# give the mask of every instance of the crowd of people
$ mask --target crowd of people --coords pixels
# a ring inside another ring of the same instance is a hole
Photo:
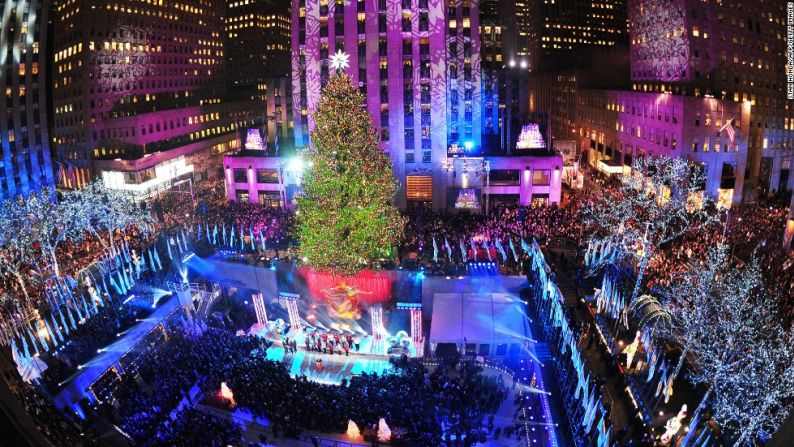
[[[457,434],[457,439],[479,439],[484,435],[487,417],[496,411],[508,393],[501,377],[482,374],[481,368],[471,363],[433,366],[431,371],[418,361],[405,358],[395,361],[393,371],[380,375],[366,373],[343,381],[342,385],[331,385],[314,382],[303,376],[292,378],[285,365],[267,359],[264,353],[268,346],[254,336],[237,336],[225,329],[209,328],[200,335],[177,332],[159,346],[143,354],[139,371],[140,380],[123,381],[115,393],[115,402],[105,405],[105,411],[139,445],[189,445],[195,439],[211,439],[213,445],[237,445],[241,434],[228,424],[183,408],[170,416],[188,397],[189,390],[196,384],[203,392],[205,404],[229,408],[230,403],[220,394],[221,383],[225,383],[233,392],[235,404],[269,420],[274,437],[296,437],[304,430],[334,433],[344,432],[350,419],[363,428],[377,426],[379,418],[384,418],[396,434],[402,435],[406,444],[417,447],[434,447],[442,444],[444,432]],[[184,426],[190,416],[195,416],[199,422]]]
[[[583,238],[583,228],[578,218],[581,204],[587,198],[583,195],[575,195],[567,206],[529,207],[500,207],[493,210],[489,215],[469,213],[450,214],[425,211],[409,214],[405,240],[401,248],[402,253],[417,252],[424,261],[432,259],[434,238],[441,254],[439,258],[447,258],[443,242],[448,241],[452,248],[453,259],[461,260],[459,245],[462,242],[468,253],[478,252],[486,248],[495,250],[497,238],[510,258],[509,239],[517,245],[522,238],[528,241],[535,237],[540,243],[556,238],[562,238],[579,241]],[[497,251],[492,251],[491,259],[497,259]],[[475,247],[470,243],[475,240]]]
[[[12,391],[41,434],[48,440],[56,441],[62,445],[66,445],[78,447],[93,447],[101,445],[97,434],[91,425],[81,421],[56,409],[49,399],[41,395],[40,391],[31,385],[19,381],[11,380]]]
[[[649,261],[644,275],[646,288],[652,291],[658,287],[664,288],[670,286],[670,281],[698,263],[703,263],[708,249],[725,243],[729,248],[734,262],[742,264],[754,258],[758,259],[765,272],[764,276],[768,281],[768,290],[779,298],[780,310],[783,318],[790,323],[794,320],[794,300],[791,295],[794,288],[794,250],[783,245],[783,231],[788,211],[786,207],[762,205],[735,205],[729,212],[723,212],[719,219],[706,226],[699,226],[678,239],[657,249]]]
[[[257,240],[261,231],[268,249],[282,249],[290,247],[294,242],[293,238],[295,223],[295,212],[274,208],[265,207],[257,204],[234,202],[226,202],[209,207],[206,215],[199,214],[195,222],[205,228],[209,228],[212,235],[217,227],[219,233],[224,226],[230,234],[232,226],[239,236],[240,229],[244,230],[242,236],[247,237],[252,232]],[[221,236],[217,237],[220,245]],[[255,245],[259,247],[259,242]]]

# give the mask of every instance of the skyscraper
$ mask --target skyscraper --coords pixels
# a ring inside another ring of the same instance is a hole
[[[747,170],[746,199],[753,199],[757,191],[763,194],[794,188],[794,177],[790,173],[794,150],[794,102],[785,98],[786,39],[785,28],[786,19],[785,2],[763,1],[754,2],[683,0],[666,1],[654,0],[629,0],[628,5],[631,24],[631,77],[635,91],[670,91],[676,94],[713,97],[739,103],[749,102],[753,108],[750,122],[742,137],[748,139],[748,157]]]
[[[548,115],[551,125],[551,133],[555,139],[571,139],[574,127],[577,91],[583,88],[625,88],[629,86],[628,30],[626,0],[609,0],[594,2],[582,0],[563,0],[552,2],[536,0],[521,0],[526,7],[523,11],[516,11],[519,28],[519,42],[525,42],[528,48],[529,82],[528,106],[531,113],[540,112]]]
[[[200,151],[223,152],[240,147],[240,128],[262,124],[262,119],[244,103],[225,103],[223,30],[221,18],[224,4],[217,0],[190,0],[175,3],[158,0],[112,2],[108,1],[77,0],[61,3],[56,9],[53,90],[55,115],[54,122],[62,185],[66,187],[78,187],[100,174],[107,185],[127,190],[141,196],[148,196],[186,177],[193,175],[193,166],[187,158]]]
[[[576,68],[584,53],[619,46],[625,46],[628,42],[628,34],[626,0],[559,0],[555,1],[535,0],[520,0],[522,7],[517,6],[517,13],[520,19],[517,23],[520,38],[519,43],[527,39],[529,64],[533,72]]]
[[[367,98],[366,106],[374,118],[375,127],[380,127],[383,148],[391,155],[400,188],[399,203],[432,201],[434,208],[444,208],[447,201],[442,183],[441,165],[446,159],[448,146],[454,143],[474,148],[479,148],[482,123],[480,105],[481,79],[478,1],[402,0],[355,1],[333,0],[292,0],[292,39],[293,99],[296,146],[308,145],[311,113],[317,103],[323,82],[329,77],[328,57],[340,50],[350,55],[350,66],[346,71]]]
[[[3,88],[6,106],[0,109],[0,148],[2,155],[0,162],[0,197],[26,195],[54,182],[49,141],[45,80],[48,67],[46,46],[48,14],[50,5],[48,1],[33,0],[29,1],[1,0],[0,8],[0,84]]]
[[[226,0],[226,11],[224,17],[224,27],[226,43],[225,55],[227,68],[226,72],[230,95],[243,96],[256,95],[256,90],[264,84],[267,78],[289,77],[291,73],[290,64],[290,0]]]

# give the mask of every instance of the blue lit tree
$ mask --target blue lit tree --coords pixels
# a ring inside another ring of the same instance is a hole
[[[25,213],[20,201],[16,200],[7,200],[0,204],[0,275],[8,275],[14,278],[22,293],[23,300],[19,300],[23,306],[28,305],[30,301],[25,274],[26,270],[33,261],[33,253],[34,244],[26,230],[28,224],[28,217]]]
[[[688,375],[690,382],[707,386],[707,392],[695,413],[699,414],[707,405],[713,408],[715,418],[723,428],[736,435],[736,445],[754,444],[760,435],[774,433],[790,411],[794,396],[794,352],[791,336],[781,325],[774,298],[765,288],[759,263],[755,259],[742,268],[733,265],[725,245],[710,249],[704,261],[675,279],[666,296],[665,304],[671,314],[679,341],[691,355],[694,364]]]
[[[27,216],[27,223],[20,228],[20,237],[32,243],[38,242],[43,255],[47,261],[55,276],[60,276],[60,269],[57,257],[57,249],[66,239],[79,240],[84,236],[85,222],[83,210],[77,202],[60,203],[54,190],[47,187],[37,194],[32,194],[23,200],[14,201],[12,216]]]
[[[717,219],[711,211],[711,200],[702,197],[706,178],[699,165],[693,165],[682,158],[658,157],[641,157],[634,160],[631,174],[624,176],[618,189],[604,191],[604,196],[584,207],[584,220],[591,232],[590,242],[594,244],[621,246],[625,253],[636,253],[639,265],[633,290],[629,303],[633,305],[639,296],[646,268],[649,260],[659,246],[679,238],[698,226]]]
[[[119,230],[123,231],[134,226],[145,232],[148,231],[151,220],[151,215],[132,199],[130,195],[124,191],[105,187],[100,180],[79,190],[69,191],[64,198],[64,203],[74,203],[76,207],[82,208],[82,224],[90,232],[97,237],[105,248],[115,251],[114,231]],[[102,232],[106,233],[107,241],[101,236]]]

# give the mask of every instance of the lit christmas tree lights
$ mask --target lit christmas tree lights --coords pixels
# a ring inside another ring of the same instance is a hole
[[[388,256],[403,234],[403,221],[394,203],[397,187],[389,156],[379,148],[377,132],[368,113],[362,106],[366,98],[352,87],[350,77],[343,73],[335,73],[331,78],[322,93],[318,107],[313,117],[316,124],[311,133],[310,164],[304,175],[304,195],[298,199],[297,213],[299,224],[298,232],[301,254],[313,268],[346,275],[355,274],[371,260]]]

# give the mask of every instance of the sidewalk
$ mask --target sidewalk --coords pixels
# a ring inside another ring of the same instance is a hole
[[[561,269],[558,269],[556,278],[561,292],[565,299],[565,306],[571,309],[573,314],[582,325],[590,324],[592,337],[596,337],[588,349],[587,342],[583,342],[580,348],[592,366],[595,379],[604,382],[604,402],[611,404],[610,417],[614,427],[613,435],[619,430],[628,425],[635,425],[639,421],[638,412],[626,391],[625,380],[622,376],[622,368],[614,357],[609,355],[598,345],[598,334],[595,330],[595,319],[586,306],[579,302],[576,295],[577,287],[574,279]]]

